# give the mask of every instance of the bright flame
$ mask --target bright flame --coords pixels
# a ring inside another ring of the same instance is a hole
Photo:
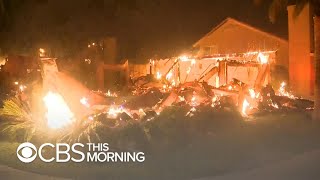
[[[160,80],[162,78],[162,74],[158,71],[156,74],[156,79]]]
[[[249,93],[251,97],[251,98],[255,98],[255,91],[253,89],[249,89]]]
[[[219,76],[216,76],[215,83],[215,87],[219,87],[220,86],[219,81]]]
[[[178,96],[180,102],[184,102],[185,100],[184,96]]]
[[[191,60],[191,65],[195,65],[196,64],[196,60],[194,59]]]
[[[171,84],[174,88],[176,85],[176,84],[175,80],[172,80]]]
[[[90,107],[90,103],[89,105],[88,100],[86,97],[83,97],[80,99],[80,103],[87,107]]]
[[[166,75],[166,79],[169,80],[171,79],[173,75],[172,71],[171,71]]]
[[[259,92],[257,93],[253,90],[255,89],[249,89],[249,93],[251,98],[253,99],[257,98],[255,99],[258,99],[260,94]]]
[[[70,124],[74,121],[74,114],[73,114],[61,95],[60,94],[49,91],[45,97],[44,96],[43,100],[47,109],[46,115],[45,115],[47,120],[48,126],[53,129],[55,129],[62,128]]]
[[[278,104],[272,102],[271,105],[273,107],[277,109],[279,109],[279,108]]]
[[[241,111],[243,116],[246,117],[248,116],[246,112],[248,107],[250,106],[249,102],[245,99],[244,99],[242,107],[242,111]]]
[[[211,107],[215,107],[220,104],[219,99],[219,97],[218,96],[214,96],[212,99]]]
[[[195,95],[193,95],[191,99],[191,104],[190,105],[194,107],[194,106],[198,106],[199,105],[197,101],[197,99]]]
[[[44,57],[45,55],[45,50],[42,48],[40,48],[39,51],[39,55],[40,57]]]
[[[22,85],[20,85],[19,88],[22,93],[26,88],[26,86]]]
[[[187,56],[183,55],[185,56],[181,56],[178,58],[182,61],[188,61],[189,60]]]
[[[293,99],[297,98],[293,95],[286,91],[286,83],[284,82],[282,82],[278,91],[278,95],[280,96],[284,96],[288,97],[292,99]]]
[[[105,94],[106,96],[111,97],[117,97],[117,94],[114,92],[113,94],[109,89],[106,94],[105,92]]]
[[[138,112],[139,112],[139,117],[141,118],[146,115],[146,114],[142,108],[140,108]]]
[[[191,67],[188,67],[187,72],[188,75],[191,71]]]
[[[261,64],[267,64],[268,62],[269,55],[268,57],[268,55],[264,55],[261,53],[259,53],[257,59]]]

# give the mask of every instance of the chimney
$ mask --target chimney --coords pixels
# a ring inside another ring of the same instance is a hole
[[[313,91],[313,84],[312,79],[313,67],[311,57],[311,34],[312,28],[311,30],[312,21],[310,7],[308,3],[298,16],[294,18],[295,5],[287,6],[288,14],[289,52],[289,82],[292,89],[294,93],[300,96],[307,98],[311,98]]]
[[[104,62],[108,64],[112,64],[117,63],[117,54],[118,52],[117,41],[116,37],[112,37],[106,37],[104,40]]]

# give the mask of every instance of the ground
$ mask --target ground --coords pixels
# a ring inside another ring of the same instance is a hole
[[[266,112],[247,119],[242,117],[232,109],[226,109],[222,111],[208,111],[204,110],[192,117],[187,117],[179,110],[170,110],[154,120],[144,124],[144,129],[147,129],[148,135],[142,137],[137,124],[118,132],[119,137],[131,141],[135,139],[136,148],[146,151],[146,162],[139,164],[97,164],[74,163],[66,164],[43,163],[38,161],[28,164],[20,163],[16,156],[16,148],[19,143],[7,142],[3,140],[0,144],[0,163],[21,170],[46,175],[66,178],[89,179],[199,179],[203,180],[256,179],[260,179],[270,173],[275,172],[274,176],[280,175],[283,168],[287,173],[284,178],[292,176],[298,177],[299,172],[306,177],[320,177],[320,174],[305,174],[306,170],[314,170],[318,165],[315,159],[320,157],[320,145],[318,141],[320,126],[315,125],[311,120],[311,113],[298,111]],[[290,165],[294,166],[292,174]],[[110,135],[110,142],[114,142]]]

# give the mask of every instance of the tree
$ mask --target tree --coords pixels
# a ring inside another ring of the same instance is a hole
[[[294,16],[298,16],[306,5],[309,3],[313,7],[314,13],[314,18],[313,16],[314,24],[314,50],[315,72],[315,76],[314,97],[314,113],[313,118],[320,121],[320,0],[295,0],[296,8],[295,6]],[[286,9],[287,5],[290,3],[289,0],[273,0],[269,8],[269,18],[271,22],[275,22],[279,13],[283,10]],[[262,2],[264,0],[254,0],[254,2],[258,4]]]

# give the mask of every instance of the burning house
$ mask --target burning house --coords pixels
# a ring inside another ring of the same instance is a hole
[[[217,96],[226,96],[230,97],[235,105],[237,105],[242,115],[247,116],[247,112],[257,107],[262,100],[266,102],[267,106],[278,109],[279,105],[274,98],[275,94],[272,85],[277,88],[283,89],[286,84],[281,81],[287,81],[288,67],[288,42],[276,36],[260,30],[231,18],[227,18],[192,46],[199,51],[195,53],[182,55],[181,56],[167,59],[151,59],[149,63],[149,73],[156,79],[162,82],[164,86],[159,86],[163,92],[172,92],[169,96],[161,102],[160,108],[170,105],[180,99],[187,101],[189,105],[194,107],[204,102],[199,95],[207,86],[202,84],[204,83],[212,87],[204,93],[215,101],[217,100]],[[189,92],[189,98],[182,97],[178,95],[189,88],[194,89]],[[284,70],[283,76],[279,78],[279,69]],[[291,98],[296,98],[285,93],[279,95]],[[151,86],[156,87],[153,83]],[[130,75],[135,78],[133,74]]]
[[[270,51],[274,51],[275,59],[275,64],[283,66],[288,67],[288,42],[285,40],[276,36],[263,31],[242,22],[236,20],[232,18],[227,18],[194,44],[193,47],[199,49],[198,53],[197,55],[202,58],[210,57],[219,54],[227,54],[231,55],[236,53],[255,52]]]
[[[217,87],[224,85],[233,80],[234,78],[248,84],[253,85],[260,70],[259,69],[257,63],[264,61],[268,61],[271,66],[267,73],[266,81],[261,84],[265,85],[272,82],[272,71],[275,71],[280,68],[285,70],[288,69],[288,42],[285,40],[265,32],[231,18],[228,18],[214,28],[207,34],[199,40],[192,46],[198,50],[194,55],[187,55],[179,57],[180,61],[178,66],[176,66],[177,62],[173,59],[160,60],[156,61],[152,60],[150,62],[152,73],[159,78],[164,75],[168,78],[175,77],[174,80],[180,83],[196,81],[206,81],[210,85]],[[174,67],[179,67],[176,71]],[[287,80],[285,79],[280,79],[280,81]]]
[[[280,68],[283,69],[288,69],[288,42],[285,40],[273,35],[260,30],[256,28],[231,18],[228,18],[222,22],[194,44],[193,47],[198,49],[197,56],[202,59],[206,59],[223,55],[228,59],[240,61],[252,61],[255,57],[251,55],[260,52],[267,52],[271,65],[271,69],[275,71]],[[228,66],[227,69],[228,74],[226,82],[229,82],[233,77],[247,83],[252,84],[252,77],[257,74],[257,70],[252,68],[233,66]]]
[[[280,86],[279,90],[274,90],[272,86],[273,76],[272,70],[279,66],[288,68],[288,42],[282,39],[230,18],[228,18],[193,45],[199,51],[196,53],[183,55],[166,59],[152,59],[144,65],[136,65],[127,60],[120,65],[112,61],[116,59],[116,43],[114,39],[110,41],[106,51],[109,52],[109,57],[97,57],[93,67],[96,73],[97,92],[90,89],[67,73],[60,71],[55,58],[47,57],[44,49],[39,49],[39,57],[37,61],[40,65],[42,81],[37,89],[30,85],[23,86],[15,92],[16,98],[4,102],[6,108],[2,108],[4,112],[13,105],[23,110],[15,101],[24,103],[28,108],[25,119],[26,121],[33,120],[29,114],[41,121],[43,126],[49,129],[64,129],[70,127],[75,130],[67,134],[63,134],[62,139],[67,139],[71,141],[78,141],[83,138],[91,142],[91,135],[95,138],[99,137],[95,131],[96,126],[107,126],[114,127],[127,125],[131,121],[151,121],[170,106],[175,106],[183,109],[185,115],[190,117],[205,109],[221,110],[232,109],[239,112],[246,120],[256,112],[268,112],[291,109],[311,109],[312,102],[300,100],[285,89],[286,83],[278,83]],[[123,91],[112,92],[105,89],[105,77],[114,72],[120,72],[126,81]],[[102,52],[103,46],[93,43],[88,45],[88,50]],[[27,87],[33,92],[26,98],[21,98],[29,92],[23,91]],[[83,59],[88,64],[92,63],[90,59]],[[33,121],[30,126],[35,126]]]

